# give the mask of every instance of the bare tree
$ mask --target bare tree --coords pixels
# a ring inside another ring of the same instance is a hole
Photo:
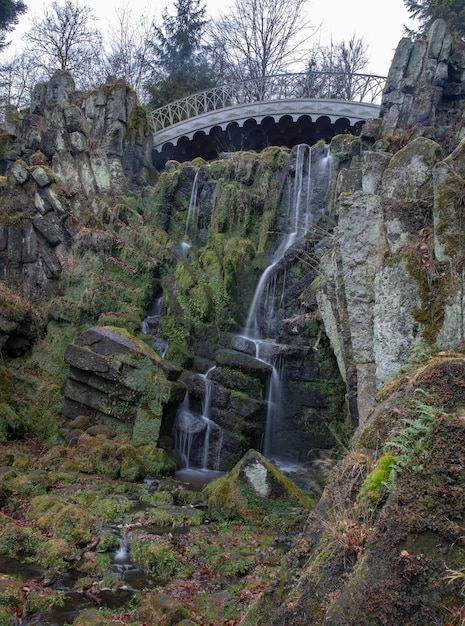
[[[4,119],[4,111],[9,107],[21,108],[27,106],[30,101],[30,96],[35,84],[46,77],[42,74],[38,73],[35,60],[30,54],[24,52],[12,56],[3,60],[0,66],[0,107],[2,111],[2,116]]]
[[[368,47],[363,38],[358,39],[353,34],[349,40],[332,43],[328,46],[317,46],[312,49],[307,60],[307,76],[302,85],[302,95],[313,97],[337,98],[347,100],[361,99],[363,94],[359,93],[366,83],[359,78],[359,73],[364,70],[368,63],[367,51]]]
[[[89,88],[95,85],[95,82],[103,78],[103,52],[102,39],[99,31],[94,26],[96,19],[90,7],[84,4],[80,4],[75,0],[65,0],[63,4],[53,1],[51,10],[45,10],[41,18],[32,18],[32,26],[24,38],[28,46],[29,51],[35,55],[37,67],[50,74],[59,69],[67,70],[71,72],[77,84],[82,88]]]
[[[304,46],[311,34],[310,26],[303,16],[308,0],[236,0],[231,9],[211,25],[211,36],[217,49],[222,51],[222,63],[230,80],[241,80],[252,79],[253,86],[250,97],[259,99],[265,96],[264,92],[273,87],[263,79],[272,75],[288,71],[296,63],[302,60],[305,53]]]
[[[149,78],[151,66],[150,59],[151,48],[150,35],[151,24],[145,14],[135,19],[131,10],[125,7],[116,11],[116,25],[112,32],[109,42],[109,50],[106,57],[107,73],[124,80],[134,88],[142,101],[144,95],[143,86]]]

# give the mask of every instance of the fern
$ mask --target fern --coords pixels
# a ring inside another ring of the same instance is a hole
[[[407,466],[413,471],[420,471],[423,467],[421,462],[413,466],[411,463],[414,458],[420,460],[424,456],[423,443],[436,417],[441,414],[441,410],[436,407],[429,406],[418,400],[415,400],[415,408],[416,416],[404,418],[402,428],[398,431],[393,439],[385,444],[385,450],[390,452],[393,456],[393,460],[388,479],[383,483],[389,492],[394,489],[398,476]]]

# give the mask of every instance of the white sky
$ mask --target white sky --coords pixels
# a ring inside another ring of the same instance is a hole
[[[331,41],[335,42],[349,39],[354,33],[358,39],[363,37],[368,46],[368,54],[370,61],[366,71],[374,74],[387,75],[396,46],[403,35],[403,28],[405,24],[411,25],[403,0],[309,0],[309,18],[312,25],[320,28],[310,44],[321,42],[325,46]],[[150,2],[146,0],[81,0],[92,8],[93,12],[99,20],[98,25],[105,36],[118,9],[124,6],[129,7],[134,16],[139,12],[160,19],[164,6],[171,12],[172,3],[168,0],[157,0]],[[21,34],[28,29],[28,23],[32,15],[40,15],[44,8],[51,6],[53,0],[24,0],[29,10],[21,18],[18,27],[10,37],[16,47],[20,46]],[[212,16],[216,16],[220,10],[224,12],[230,1],[206,0],[207,13]]]

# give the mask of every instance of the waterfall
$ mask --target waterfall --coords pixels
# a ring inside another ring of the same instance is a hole
[[[257,286],[250,306],[243,333],[248,338],[260,338],[262,333],[263,315],[269,319],[272,314],[271,301],[274,301],[274,292],[272,298],[263,299],[263,292],[271,283],[271,279],[279,262],[284,258],[286,252],[297,240],[306,235],[312,225],[315,215],[312,211],[313,186],[312,181],[312,148],[304,144],[297,145],[294,183],[291,191],[288,196],[287,217],[287,229],[278,245],[270,263],[261,276]],[[273,286],[276,287],[276,278]]]
[[[218,471],[222,444],[222,429],[210,417],[210,413],[213,388],[213,384],[209,377],[215,367],[211,367],[205,374],[198,375],[203,382],[204,390],[202,401],[202,413],[195,412],[191,407],[191,399],[188,391],[183,401],[178,408],[173,426],[174,442],[174,448],[179,451],[183,467],[190,469],[194,467],[204,470],[211,469]]]
[[[280,394],[282,374],[282,359],[279,359],[272,367],[272,372],[268,382],[267,395],[266,393],[267,411],[264,439],[263,450],[264,455],[268,458],[274,455],[276,451],[273,448],[274,441],[272,436],[278,426],[277,421],[281,413],[282,407],[280,401]]]
[[[281,295],[278,294],[277,285],[281,262],[290,248],[308,233],[316,217],[324,212],[324,202],[315,192],[321,180],[325,198],[329,173],[330,157],[326,154],[312,165],[313,155],[312,148],[306,145],[299,145],[296,150],[294,184],[289,184],[290,190],[288,195],[287,214],[287,227],[268,266],[259,279],[248,313],[242,336],[252,341],[255,345],[257,358],[269,364],[272,369],[266,392],[267,411],[263,447],[263,452],[267,457],[274,456],[279,458],[279,442],[273,437],[283,417],[283,408],[280,403],[282,380],[282,372],[285,365],[278,345],[272,350],[264,350],[265,345],[274,345],[266,340],[271,338],[269,334],[276,323],[276,308],[282,308],[284,287],[286,276],[282,271]]]
[[[197,205],[198,185],[198,178],[199,170],[197,170],[195,175],[191,192],[186,221],[185,230],[185,240],[193,240],[195,236],[196,232],[196,220],[195,222]]]
[[[168,348],[168,344],[167,341],[157,335],[157,331],[159,320],[164,314],[164,301],[163,296],[155,298],[148,310],[146,318],[141,323],[141,332],[152,337],[152,346],[157,353],[163,358],[164,358]]]
[[[150,333],[151,327],[154,323],[154,322],[158,322],[159,318],[164,314],[164,301],[163,296],[158,296],[160,297],[155,298],[148,310],[146,318],[142,321],[141,326],[141,333],[148,335],[152,333]]]

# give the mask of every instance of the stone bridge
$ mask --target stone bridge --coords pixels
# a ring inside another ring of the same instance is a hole
[[[184,161],[199,156],[209,160],[217,157],[219,153],[237,150],[260,150],[270,145],[292,146],[301,143],[315,144],[320,139],[328,141],[336,134],[345,132],[356,133],[367,119],[378,117],[379,103],[386,79],[380,76],[334,72],[307,72],[294,74],[282,74],[215,87],[171,103],[152,112],[154,139],[152,159],[156,167],[161,169],[169,158]]]

